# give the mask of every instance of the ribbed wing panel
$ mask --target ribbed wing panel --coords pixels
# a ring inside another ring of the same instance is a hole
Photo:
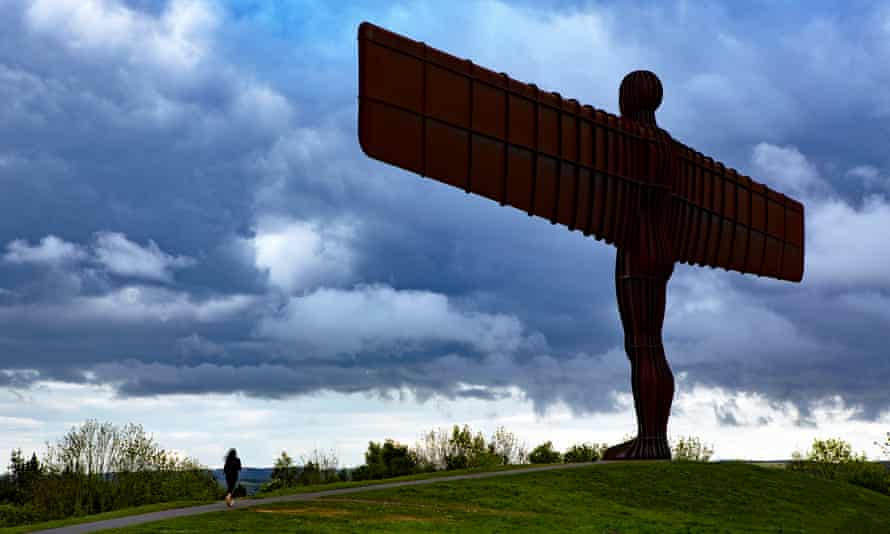
[[[540,91],[534,84],[526,84],[373,25],[364,22],[359,28],[359,142],[368,156],[538,216],[617,246],[623,241],[628,219],[633,215],[643,189],[654,172],[655,131],[562,96]],[[631,153],[645,156],[629,158]]]
[[[637,214],[643,192],[666,177],[656,176],[658,131],[619,117],[516,80],[365,22],[359,26],[359,143],[368,156],[560,224],[619,247],[624,242],[629,220]],[[677,175],[671,189],[671,234],[677,261],[792,281],[803,280],[804,222],[803,205],[675,141]]]
[[[804,266],[804,210],[802,204],[717,162],[677,142],[675,149],[678,156],[679,171],[673,200],[675,220],[672,225],[672,236],[677,260],[691,265],[702,265],[796,282],[802,281]]]

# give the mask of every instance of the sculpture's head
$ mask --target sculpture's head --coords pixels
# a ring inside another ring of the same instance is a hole
[[[625,75],[619,90],[619,104],[621,115],[645,124],[656,125],[654,113],[661,103],[663,94],[661,82],[653,72],[645,70],[637,70]]]

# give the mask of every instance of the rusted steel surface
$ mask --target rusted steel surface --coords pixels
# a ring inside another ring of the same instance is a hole
[[[667,285],[677,261],[798,282],[802,280],[804,251],[803,205],[678,142],[656,123],[655,112],[662,100],[662,84],[651,71],[633,71],[625,77],[619,89],[620,117],[519,81],[364,22],[359,28],[359,138],[362,149],[371,157],[563,225],[617,247],[615,275],[616,295],[630,364],[638,430],[636,438],[606,450],[604,459],[670,459],[667,429],[675,382],[664,351],[662,337]]]
[[[692,265],[703,265],[789,281],[800,282],[803,276],[804,240],[804,207],[801,203],[745,176],[674,140],[676,152],[680,155],[677,189],[673,192],[677,218],[671,224],[677,252],[676,260]]]
[[[640,196],[655,188],[668,188],[673,198],[671,229],[676,248],[675,261],[799,282],[804,272],[803,205],[670,138],[662,139],[655,127],[606,112],[519,81],[376,26],[364,22],[359,28],[359,138],[362,149],[371,157],[535,215],[619,247],[625,220],[637,210]],[[677,170],[669,177],[646,166],[644,157],[666,142],[678,155]]]
[[[655,132],[633,122],[538,89],[535,85],[521,82],[364,22],[359,28],[359,139],[363,150],[369,156],[565,226],[615,245],[622,226],[617,221],[632,211],[629,207],[645,187],[646,173],[629,172],[634,160],[626,156],[655,142]]]

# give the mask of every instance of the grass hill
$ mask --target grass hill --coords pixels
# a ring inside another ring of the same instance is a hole
[[[887,534],[890,530],[890,497],[845,482],[820,479],[805,474],[741,463],[641,463],[591,465],[574,469],[451,482],[392,489],[375,490],[302,502],[283,502],[187,517],[106,532],[133,533],[166,532],[285,532],[318,533],[361,532],[591,532],[612,534],[638,532],[761,532],[804,533],[827,532]]]

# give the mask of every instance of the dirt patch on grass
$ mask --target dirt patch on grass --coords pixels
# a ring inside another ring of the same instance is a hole
[[[353,514],[348,510],[344,510],[327,508],[311,507],[301,507],[299,508],[277,508],[273,509],[257,508],[250,509],[250,511],[262,513],[271,513],[291,515],[310,515],[322,517],[341,517]]]
[[[421,517],[399,514],[387,514],[374,519],[373,522],[429,522],[444,523],[449,521],[445,519],[430,517]]]
[[[395,501],[355,499],[345,499],[335,498],[333,499],[319,499],[320,502],[344,502],[362,504],[368,504],[398,507],[409,507],[426,509],[437,512],[454,511],[468,513],[473,513],[492,514],[506,516],[518,516],[527,517],[540,515],[533,512],[493,509],[472,506],[459,504],[443,503],[434,505],[429,504],[411,503],[407,503],[399,501]]]
[[[286,515],[300,515],[324,518],[342,518],[346,517],[364,522],[376,523],[385,522],[431,522],[440,523],[449,522],[449,520],[436,517],[423,517],[406,514],[391,513],[380,515],[376,515],[368,517],[365,511],[316,507],[300,507],[298,508],[256,508],[250,509],[250,511],[262,513],[270,513]]]

